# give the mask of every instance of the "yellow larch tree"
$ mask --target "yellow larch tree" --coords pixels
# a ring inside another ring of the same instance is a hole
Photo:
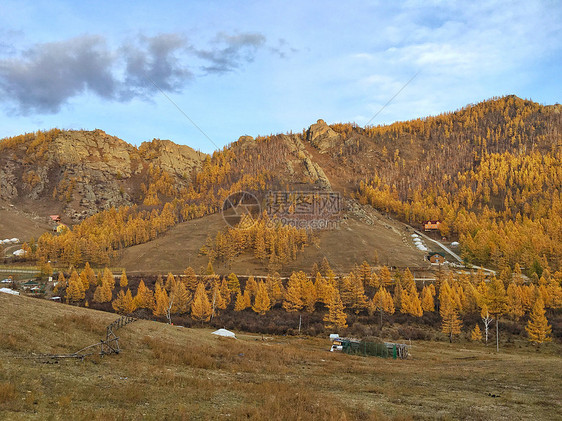
[[[351,291],[351,302],[350,307],[357,314],[368,307],[367,298],[365,295],[364,285],[363,280],[359,277],[351,273],[349,278]]]
[[[478,324],[476,324],[474,329],[471,332],[471,340],[474,341],[481,341],[482,339],[482,334]]]
[[[190,291],[195,291],[195,288],[196,290],[198,284],[198,280],[196,272],[194,271],[192,267],[187,267],[184,271],[183,275],[184,275],[186,286]]]
[[[422,310],[425,312],[434,312],[435,308],[434,293],[432,293],[431,288],[426,285],[426,286],[423,287],[422,292],[422,296],[421,300]]]
[[[453,335],[460,334],[461,330],[461,323],[458,316],[458,313],[454,299],[451,296],[448,292],[444,292],[440,299],[440,306],[439,311],[442,318],[442,332],[449,335],[450,342],[452,343]]]
[[[411,292],[412,288],[416,288],[414,277],[409,268],[406,268],[402,276],[402,284],[403,288]]]
[[[125,294],[122,289],[119,292],[115,300],[113,300],[112,305],[113,309],[117,312],[121,314],[130,314],[134,312],[136,308],[134,300],[131,293],[130,289],[127,289],[127,292]]]
[[[212,312],[211,318],[218,314],[218,310],[222,310],[226,308],[227,305],[222,295],[219,281],[215,280],[213,283],[213,286],[211,290],[210,300],[211,304]]]
[[[312,280],[306,278],[301,279],[302,284],[301,285],[302,299],[305,310],[309,313],[313,313],[315,309],[315,306],[317,302],[317,292]]]
[[[85,271],[83,270],[80,274],[79,276],[83,286],[84,290],[86,291],[89,289],[90,285],[90,283],[87,276]]]
[[[380,281],[382,286],[386,288],[393,284],[392,283],[392,277],[389,269],[386,265],[381,268],[379,275]]]
[[[384,287],[380,287],[374,296],[372,300],[372,307],[376,310],[380,312],[380,325],[382,328],[383,313],[394,314],[395,310],[394,303],[391,294]]]
[[[167,277],[164,285],[166,290],[168,293],[171,292],[172,288],[176,281],[175,277],[170,271],[167,275]]]
[[[332,287],[331,299],[328,304],[328,312],[323,319],[327,328],[347,328],[347,316],[344,310],[345,309],[338,290]]]
[[[203,322],[209,320],[211,316],[212,309],[205,289],[205,285],[201,282],[200,282],[197,287],[191,306],[191,317],[196,320]]]
[[[245,285],[245,292],[247,291],[250,295],[253,299],[254,298],[257,292],[257,282],[256,282],[254,277],[250,276],[247,281]]]
[[[96,282],[96,275],[94,271],[91,267],[89,263],[90,262],[86,262],[83,270],[88,280],[88,284],[91,286],[95,284]]]
[[[119,283],[121,288],[126,288],[128,285],[128,280],[125,269],[123,269],[121,274],[120,281]]]
[[[521,287],[516,284],[513,280],[509,285],[507,289],[507,312],[510,317],[514,320],[519,320],[525,313],[523,309],[522,291]]]
[[[529,337],[529,341],[540,344],[551,341],[550,335],[553,328],[548,323],[545,313],[544,305],[542,299],[538,298],[535,302],[534,306],[530,315],[530,318],[526,327],[526,330]]]
[[[135,304],[137,308],[142,308],[152,310],[154,307],[154,295],[152,291],[148,288],[146,286],[143,280],[141,278],[137,291],[137,293],[134,298]]]
[[[282,305],[284,309],[288,312],[293,312],[300,311],[303,307],[304,304],[302,298],[302,284],[301,280],[302,276],[306,277],[305,273],[297,273],[293,272],[289,278],[288,282],[285,296],[284,301]]]
[[[235,312],[243,311],[244,310],[247,308],[246,301],[243,295],[239,290],[237,293],[234,309]]]
[[[261,280],[258,285],[256,296],[254,301],[254,305],[252,307],[253,311],[263,316],[271,308],[271,304],[265,283]]]
[[[155,288],[154,294],[155,304],[153,310],[153,315],[158,316],[166,316],[168,313],[169,304],[169,300],[168,295],[166,291],[160,284],[156,283]]]
[[[70,277],[68,282],[68,286],[66,290],[66,298],[68,302],[76,302],[81,300],[85,298],[85,294],[84,287],[80,278],[76,270],[73,270]]]
[[[188,305],[191,299],[191,294],[184,283],[179,281],[175,280],[172,285],[169,297],[172,303],[170,311],[173,314],[184,314],[188,312]]]
[[[107,285],[111,290],[112,292],[115,287],[115,279],[110,269],[106,267],[105,267],[103,272],[102,283],[107,284]]]
[[[496,351],[499,352],[499,319],[507,310],[507,298],[503,282],[494,276],[489,284],[486,299],[489,313],[495,318],[496,323]]]
[[[400,310],[403,313],[412,315],[416,317],[420,317],[423,315],[423,311],[420,299],[414,283],[412,282],[410,285],[410,291],[404,289],[402,295],[402,306]]]
[[[236,293],[240,292],[241,290],[239,281],[237,277],[234,273],[230,273],[227,278],[227,280],[228,286],[231,292]]]
[[[231,291],[229,287],[228,283],[225,277],[223,277],[221,281],[220,288],[220,292],[222,299],[224,302],[224,308],[226,308],[230,303],[232,298],[231,295]]]

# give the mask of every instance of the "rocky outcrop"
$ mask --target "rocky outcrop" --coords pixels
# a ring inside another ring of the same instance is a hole
[[[195,150],[188,146],[176,144],[169,140],[154,139],[150,142],[143,142],[139,148],[139,153],[144,160],[152,163],[171,173],[184,177],[189,174],[195,169],[199,168],[207,155]]]
[[[305,146],[298,136],[289,136],[283,135],[285,141],[289,150],[295,157],[295,163],[302,162],[306,175],[315,183],[323,189],[331,190],[331,186],[330,182],[320,165],[313,161]],[[291,161],[287,161],[287,167],[288,171],[292,176],[295,172],[294,169],[295,165]]]
[[[340,139],[340,135],[332,129],[321,119],[319,119],[316,124],[311,125],[308,130],[306,137],[307,141],[311,143],[314,147],[318,149],[320,153],[327,153],[328,151],[336,146]]]
[[[50,206],[55,204],[57,209],[64,209],[64,213],[74,221],[78,221],[103,209],[142,202],[141,183],[147,183],[147,169],[151,163],[176,177],[177,184],[187,184],[191,172],[200,167],[205,155],[187,146],[175,144],[168,140],[156,140],[143,143],[139,149],[116,137],[111,136],[100,130],[92,131],[66,131],[48,132],[48,138],[42,142],[37,141],[37,135],[32,135],[8,146],[4,146],[0,155],[0,198],[15,203],[28,200],[39,201]]]

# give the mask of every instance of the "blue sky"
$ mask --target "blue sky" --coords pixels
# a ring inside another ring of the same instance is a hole
[[[2,1],[0,10],[0,137],[56,127],[64,129],[101,129],[136,145],[153,138],[169,139],[208,152],[232,142],[240,136],[300,131],[321,118],[327,121],[383,124],[446,112],[496,96],[513,94],[545,104],[562,102],[562,3],[558,1],[493,1],[483,2],[409,1],[405,2],[277,1],[134,1]],[[381,107],[401,89],[400,94],[380,113]],[[183,114],[189,116],[205,134],[198,130]]]

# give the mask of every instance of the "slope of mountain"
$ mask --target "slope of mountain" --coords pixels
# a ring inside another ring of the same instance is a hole
[[[44,238],[40,244],[41,257],[55,260],[63,255],[66,263],[82,264],[84,260],[95,258],[97,263],[106,262],[119,250],[153,240],[178,223],[218,212],[227,196],[238,191],[248,191],[256,195],[263,205],[269,191],[339,192],[342,198],[373,206],[384,214],[418,226],[425,219],[440,219],[440,235],[461,241],[463,258],[475,263],[514,268],[517,263],[540,276],[543,268],[560,269],[562,256],[561,202],[559,187],[562,183],[562,105],[544,106],[512,95],[468,106],[456,112],[383,126],[361,128],[354,124],[327,124],[321,119],[300,134],[283,134],[253,138],[246,135],[209,157],[169,141],[155,140],[136,148],[102,132],[41,132],[0,141],[0,197],[19,207],[43,210],[43,214],[64,212],[75,221],[112,206],[140,205],[121,212],[100,214],[76,230],[80,237]],[[341,232],[317,235],[336,243],[344,237]],[[214,247],[215,224],[209,223],[207,246]],[[354,245],[358,261],[365,257],[360,244]],[[367,228],[362,221],[354,230],[358,233]],[[406,254],[406,250],[396,250],[391,256]],[[274,260],[277,250],[268,245]],[[387,250],[381,240],[378,251]],[[292,210],[299,204],[287,203]],[[368,250],[374,244],[363,244]]]
[[[0,141],[0,198],[24,209],[54,214],[58,213],[65,214],[70,221],[77,222],[103,209],[142,202],[141,184],[146,184],[150,165],[162,167],[175,177],[175,182],[180,185],[187,185],[186,179],[201,163],[205,156],[186,146],[176,145],[168,141],[157,140],[143,143],[139,149],[100,130],[88,131],[62,131],[55,129],[50,131],[24,135]]]

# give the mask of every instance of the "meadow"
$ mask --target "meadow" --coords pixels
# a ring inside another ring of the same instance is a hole
[[[562,412],[562,362],[560,344],[554,343],[538,348],[522,341],[497,353],[492,346],[467,342],[455,343],[412,341],[409,360],[399,360],[352,356],[329,352],[330,341],[324,337],[265,336],[236,332],[238,340],[215,337],[208,328],[186,328],[140,319],[118,331],[122,352],[118,355],[88,357],[83,360],[67,359],[58,361],[39,356],[44,353],[70,353],[98,341],[105,336],[105,326],[116,319],[118,315],[30,298],[0,294],[0,418],[10,420],[26,419],[51,420],[213,419],[354,420],[419,419],[516,420],[520,419],[553,420]]]

